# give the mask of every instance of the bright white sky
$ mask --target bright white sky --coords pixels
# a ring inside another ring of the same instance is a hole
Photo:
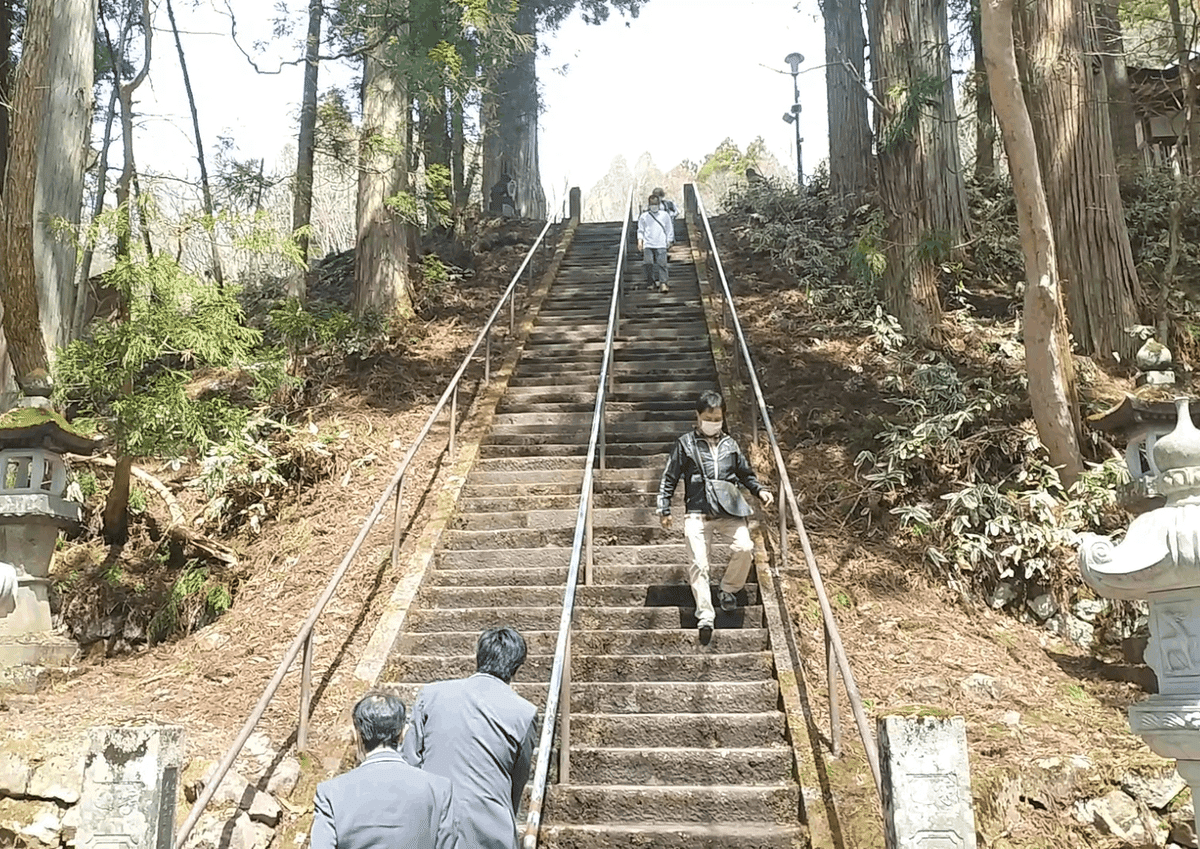
[[[537,59],[545,109],[540,121],[540,158],[548,200],[560,199],[565,181],[586,191],[607,171],[614,156],[624,155],[631,166],[646,151],[664,172],[686,158],[698,162],[728,136],[742,149],[759,135],[787,169],[795,168],[795,130],[781,119],[793,102],[792,81],[784,56],[795,51],[807,57],[799,76],[805,173],[827,156],[823,32],[816,1],[786,0],[649,0],[636,20],[613,15],[602,26],[586,26],[575,16],[557,32],[542,38],[550,53]],[[202,133],[210,156],[219,135],[233,137],[238,158],[263,157],[271,164],[294,139],[302,81],[299,65],[287,65],[276,75],[257,75],[233,44],[224,0],[174,1],[197,101]],[[135,150],[142,167],[192,178],[197,173],[185,93],[164,3],[158,3],[151,75],[137,95],[142,118]],[[250,49],[256,40],[269,44],[276,0],[236,0],[239,40]],[[256,60],[262,69],[279,69],[279,55],[291,60],[303,35],[302,4],[297,3],[295,40]],[[320,88],[351,79],[322,66]]]

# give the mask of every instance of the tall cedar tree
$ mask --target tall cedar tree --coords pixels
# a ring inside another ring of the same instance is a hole
[[[823,9],[825,29],[826,79],[829,134],[829,183],[831,192],[838,195],[859,196],[873,187],[875,175],[871,130],[868,120],[866,83],[864,71],[865,41],[860,0],[824,0]]]

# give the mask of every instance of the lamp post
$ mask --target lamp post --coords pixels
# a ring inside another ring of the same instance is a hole
[[[789,65],[791,74],[793,79],[794,101],[789,111],[782,116],[784,121],[794,125],[796,140],[797,174],[798,185],[803,188],[802,143],[800,132],[799,115],[802,108],[799,101],[798,80],[799,66],[804,60],[804,56],[796,51],[785,56],[785,62]]]

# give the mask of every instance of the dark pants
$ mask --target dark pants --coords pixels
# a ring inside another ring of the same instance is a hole
[[[668,282],[667,249],[646,247],[643,252],[643,265],[645,272],[646,282],[651,283]]]

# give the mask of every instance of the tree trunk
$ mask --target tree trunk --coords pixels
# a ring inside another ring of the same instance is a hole
[[[887,265],[882,279],[888,308],[909,335],[923,340],[934,337],[942,316],[938,288],[941,265],[956,249],[967,230],[968,210],[957,139],[957,118],[954,104],[949,56],[947,10],[943,0],[869,0],[868,13],[872,47],[873,84],[876,99],[882,106],[876,120],[881,204],[887,217]]]
[[[823,9],[825,33],[827,103],[829,116],[829,169],[830,191],[836,195],[859,196],[872,188],[874,181],[874,162],[871,149],[872,139],[868,116],[864,68],[865,41],[860,0],[825,0]]]
[[[975,124],[976,150],[974,174],[976,180],[984,180],[993,177],[995,173],[995,128],[991,96],[987,78],[980,27],[979,0],[973,0],[970,10],[970,31],[974,55],[974,67],[973,88],[975,104]]]
[[[14,0],[0,0],[0,196],[2,196],[6,170],[6,160],[10,134],[9,111],[8,106],[11,102],[12,88],[12,68],[10,60],[13,35],[13,21],[15,10]]]
[[[119,101],[119,80],[114,78],[111,88],[109,102],[105,118],[105,127],[97,167],[97,182],[91,215],[93,221],[102,214],[107,188],[108,156],[112,141],[112,130],[116,115]],[[76,298],[72,320],[72,335],[75,339],[81,335],[88,320],[88,300],[91,295],[90,282],[91,276],[90,272],[95,249],[95,235],[89,231],[86,242],[82,261],[77,273]],[[117,55],[112,56],[114,70],[117,66]]]
[[[130,493],[133,458],[123,455],[117,459],[113,474],[113,482],[105,502],[102,516],[103,522],[103,535],[106,542],[111,545],[120,545],[126,542],[128,537],[128,506]]]
[[[1024,43],[1031,75],[1028,93],[1031,115],[1057,247],[1058,275],[1065,293],[1071,333],[1080,353],[1129,361],[1139,345],[1125,330],[1138,322],[1139,283],[1130,247],[1119,189],[1105,100],[1103,75],[1093,72],[1095,46],[1084,0],[1043,0],[1026,6],[1028,40]]]
[[[146,77],[151,56],[152,34],[149,0],[142,0],[142,21],[144,48],[143,64],[133,79],[119,86],[119,101],[121,105],[122,135],[124,157],[123,168],[116,187],[116,198],[125,222],[124,226],[119,227],[117,238],[117,252],[119,256],[128,256],[133,217],[131,189],[136,176],[134,159],[133,136],[133,94]]]
[[[315,134],[317,119],[318,76],[322,21],[324,10],[322,0],[309,0],[309,23],[306,45],[305,68],[300,117],[292,227],[296,244],[300,251],[306,272],[289,277],[287,294],[303,301],[307,294],[307,270],[309,266],[310,238],[308,232],[311,221],[315,152]]]
[[[1137,142],[1136,126],[1137,120],[1134,111],[1117,2],[1102,2],[1094,3],[1093,9],[1096,17],[1097,35],[1105,76],[1108,105],[1108,115],[1115,158],[1119,168],[1126,172],[1141,170],[1143,161]]]
[[[54,0],[32,0],[28,5],[21,59],[15,73],[10,149],[3,200],[0,204],[0,219],[3,223],[3,238],[0,242],[0,302],[4,306],[2,322],[15,377],[24,394],[45,394],[43,388],[48,386],[50,367],[47,342],[42,330],[37,277],[35,219],[38,195],[36,189],[38,150],[49,75]]]
[[[1176,57],[1180,74],[1180,82],[1183,93],[1183,113],[1187,146],[1186,160],[1188,173],[1194,180],[1198,173],[1197,164],[1200,159],[1200,130],[1197,123],[1196,104],[1197,99],[1190,55],[1190,43],[1182,21],[1179,0],[1167,0],[1176,50]]]
[[[408,232],[404,221],[388,207],[386,201],[397,196],[411,199],[408,177],[410,125],[408,99],[402,82],[384,60],[382,46],[368,52],[364,65],[363,84],[363,113],[358,184],[354,303],[355,313],[380,312],[387,314],[412,315],[413,303],[408,267]]]
[[[541,183],[537,137],[538,103],[535,57],[537,51],[536,34],[536,6],[532,0],[521,0],[514,28],[517,33],[529,36],[533,41],[530,51],[512,56],[508,66],[495,71],[493,83],[484,94],[481,121],[483,140],[483,198],[486,206],[491,188],[505,175],[516,182],[515,210],[518,217],[540,220],[546,219],[545,195]]]
[[[1064,483],[1071,485],[1082,472],[1073,368],[1058,278],[1055,239],[1042,180],[1030,117],[1022,98],[1013,40],[1013,0],[981,0],[982,40],[993,104],[1000,127],[1015,192],[1027,283],[1024,304],[1024,337],[1031,406],[1040,439]]]
[[[214,219],[214,210],[196,104],[171,0],[167,0],[166,6],[177,49],[183,80],[191,114],[201,183],[203,208],[206,216],[205,228],[210,245],[213,277],[220,288],[224,283],[223,272],[216,239],[216,223]]]

